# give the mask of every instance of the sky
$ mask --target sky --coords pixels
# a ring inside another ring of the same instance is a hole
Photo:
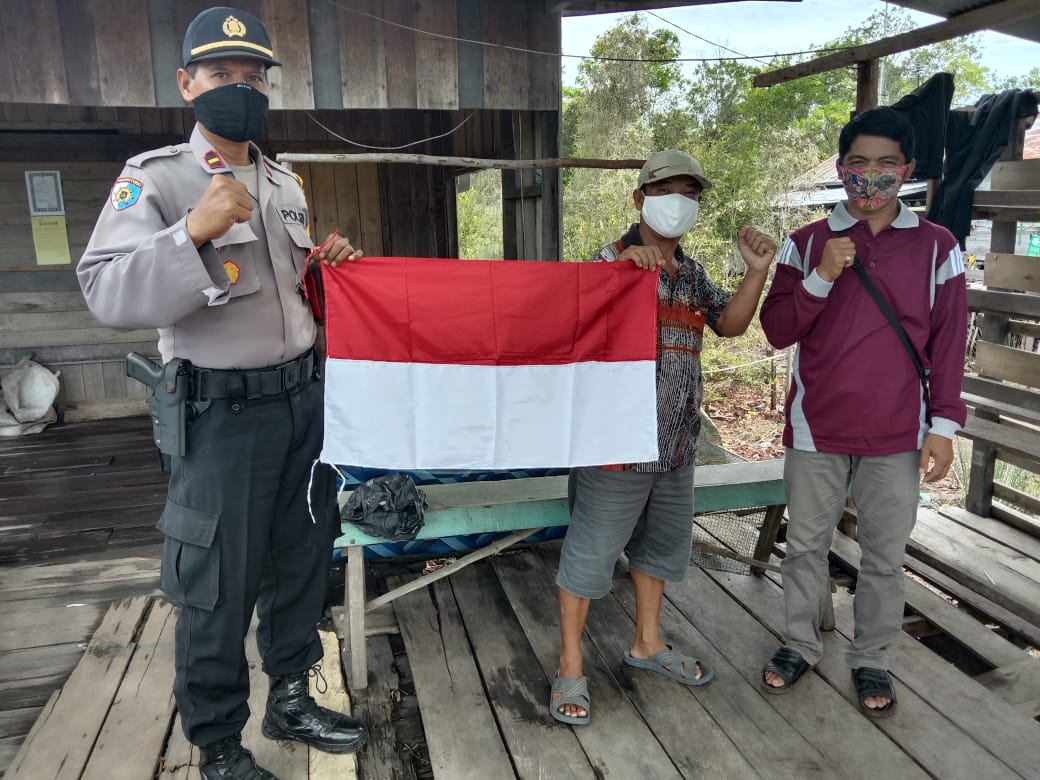
[[[876,0],[803,0],[799,2],[764,2],[756,0],[657,10],[652,12],[715,43],[737,50],[746,55],[758,55],[811,49],[839,36],[849,27],[858,25],[873,13],[888,6],[894,10],[903,11],[902,7]],[[982,64],[992,70],[1000,77],[1021,76],[1034,67],[1040,67],[1040,44],[989,31],[982,33]],[[595,38],[627,14],[598,15],[563,18],[562,51],[566,54],[587,54]],[[651,29],[666,27],[679,35],[684,57],[720,57],[718,48],[680,31],[645,11],[643,16]],[[564,58],[563,83],[573,85],[579,60]],[[912,18],[919,27],[941,21],[940,17],[909,11]]]

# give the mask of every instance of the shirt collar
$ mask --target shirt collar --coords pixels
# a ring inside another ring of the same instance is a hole
[[[847,206],[847,201],[842,201],[836,205],[828,219],[828,227],[834,232],[846,231],[852,228],[859,220],[849,213]],[[919,227],[920,219],[917,214],[908,207],[900,200],[898,204],[899,209],[896,217],[890,226],[895,229]]]
[[[225,161],[203,134],[197,122],[189,140],[193,155],[201,167],[210,174],[231,173],[231,165]],[[258,147],[250,141],[249,150],[250,158],[258,164],[258,169],[262,169],[271,183],[279,185],[280,183]]]
[[[639,223],[633,223],[628,230],[621,238],[622,248],[626,248],[630,246],[642,246],[643,244],[639,230]],[[677,245],[675,253],[675,258],[680,264],[685,263],[688,259],[681,245]]]

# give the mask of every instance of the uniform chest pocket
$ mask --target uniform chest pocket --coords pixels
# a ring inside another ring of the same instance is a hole
[[[259,291],[261,286],[256,264],[260,261],[256,256],[259,249],[258,237],[247,222],[234,225],[222,236],[211,242],[217,252],[220,263],[230,283],[229,298],[237,298]]]
[[[290,245],[292,252],[294,267],[298,275],[302,273],[307,257],[315,245],[310,236],[304,227],[298,224],[286,222],[285,227],[290,241]]]

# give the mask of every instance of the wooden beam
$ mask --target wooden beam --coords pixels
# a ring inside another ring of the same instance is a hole
[[[858,114],[877,107],[880,71],[880,62],[876,57],[869,60],[857,62],[857,85],[855,113]]]
[[[640,169],[645,161],[638,159],[551,158],[516,160],[477,158],[401,153],[318,154],[286,153],[277,156],[278,163],[396,163],[476,169],[508,169],[513,170],[555,168]]]
[[[1003,0],[951,17],[947,20],[877,41],[853,47],[815,59],[758,75],[752,83],[757,87],[767,87],[806,76],[825,72],[881,57],[998,26],[1013,24],[1040,14],[1035,0]]]

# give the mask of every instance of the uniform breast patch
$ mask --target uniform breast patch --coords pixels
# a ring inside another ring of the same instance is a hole
[[[240,267],[232,260],[228,260],[224,262],[223,267],[229,279],[231,285],[237,284],[240,274]]]
[[[115,210],[120,211],[124,210],[135,204],[138,200],[142,192],[143,187],[142,182],[136,179],[128,177],[119,177],[115,182],[110,197],[110,201]]]

